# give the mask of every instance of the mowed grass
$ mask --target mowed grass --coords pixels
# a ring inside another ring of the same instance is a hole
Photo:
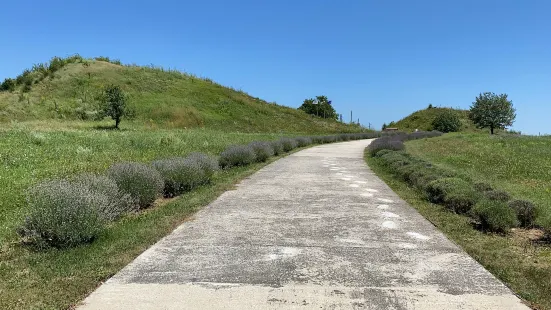
[[[256,140],[271,140],[281,137],[281,134],[245,134],[203,129],[180,130],[176,129],[148,129],[142,126],[125,126],[121,131],[93,129],[98,124],[78,123],[46,124],[42,123],[20,124],[0,129],[0,229],[0,309],[65,308],[76,303],[90,292],[101,282],[118,271],[149,246],[167,234],[191,214],[229,188],[237,181],[263,165],[256,164],[243,168],[235,168],[217,173],[213,183],[146,211],[142,214],[129,216],[113,224],[92,244],[66,250],[51,250],[44,252],[34,252],[20,244],[16,231],[17,226],[22,222],[27,211],[25,196],[26,189],[41,180],[57,177],[71,176],[83,172],[103,172],[113,163],[123,161],[150,162],[155,159],[186,155],[192,152],[201,152],[218,156],[229,144],[241,144]]]
[[[441,137],[428,140],[422,140],[410,141],[406,143],[407,151],[413,155],[429,161],[435,164],[461,172],[469,176],[474,180],[487,182],[496,188],[509,192],[514,198],[531,200],[545,213],[551,211],[551,137],[546,137],[507,135],[471,134],[448,134]]]

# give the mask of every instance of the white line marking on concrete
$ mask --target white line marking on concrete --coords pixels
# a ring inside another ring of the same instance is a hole
[[[423,235],[419,233],[413,232],[407,232],[407,236],[408,235],[417,239],[424,240],[429,240],[430,238],[430,237]]]
[[[369,188],[364,189],[369,192],[378,192],[378,190]]]
[[[353,178],[355,176],[349,175],[345,175],[345,177],[349,178]],[[342,172],[342,171],[341,170],[341,172]]]
[[[367,182],[365,181],[360,181],[356,180],[358,181],[354,181],[355,183],[362,184],[367,184]]]
[[[396,229],[397,227],[396,223],[392,221],[386,221],[382,223],[382,226],[385,228],[392,229]]]
[[[341,179],[341,180],[348,181],[352,180],[351,179],[351,178],[344,177],[342,178]]]
[[[393,200],[382,198],[378,198],[379,201],[387,203],[392,203],[393,201]]]
[[[349,187],[356,188],[360,187],[359,186],[358,184],[350,184]]]
[[[338,173],[334,173],[338,176],[340,176],[344,174],[340,172],[336,172]]]
[[[401,217],[397,214],[390,212],[385,211],[384,213],[383,211],[383,216],[389,218],[397,218]]]
[[[378,209],[385,210],[389,208],[389,206],[387,205],[383,205],[385,204],[377,206]],[[372,193],[371,195],[373,195]]]
[[[363,193],[361,194],[360,195],[360,196],[365,197],[373,197],[373,194],[371,193]]]

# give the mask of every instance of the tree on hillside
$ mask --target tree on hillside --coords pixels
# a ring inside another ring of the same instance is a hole
[[[0,85],[0,91],[11,91],[15,90],[16,85],[14,80],[10,78],[6,78]]]
[[[472,105],[469,112],[469,117],[478,128],[490,128],[491,134],[494,134],[494,129],[503,129],[508,126],[512,125],[516,117],[515,110],[511,101],[507,99],[508,95],[504,94],[498,95],[490,92],[480,93]]]
[[[100,117],[106,117],[108,116],[115,120],[115,128],[119,129],[119,125],[123,117],[130,117],[131,115],[130,111],[127,105],[127,97],[119,86],[111,85],[106,87],[100,97]]]
[[[313,98],[305,99],[302,105],[298,109],[303,111],[309,114],[324,118],[337,120],[338,116],[334,108],[332,107],[331,102],[326,96],[318,96],[314,100]]]
[[[386,123],[383,123],[382,127],[382,131],[386,130],[387,126],[388,127]]]
[[[437,130],[446,133],[451,132],[455,132],[460,131],[461,127],[461,121],[457,114],[450,109],[446,109],[439,113],[433,121],[431,125],[433,130]]]

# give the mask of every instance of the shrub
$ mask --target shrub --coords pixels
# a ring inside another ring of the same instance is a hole
[[[337,136],[324,136],[323,139],[323,143],[333,143],[337,141]]]
[[[130,195],[120,191],[115,181],[106,176],[86,173],[79,175],[72,180],[77,185],[88,189],[95,195],[102,195],[107,197],[108,204],[101,205],[101,209],[98,210],[101,217],[106,221],[113,221],[125,214],[130,212],[137,211],[138,207],[137,203]]]
[[[185,158],[189,161],[197,163],[203,172],[201,180],[201,184],[207,184],[211,182],[213,176],[214,176],[215,172],[219,170],[219,164],[216,158],[203,153],[191,153]]]
[[[116,163],[109,168],[107,172],[108,176],[115,181],[121,191],[130,195],[138,204],[139,208],[145,208],[149,206],[159,197],[163,190],[164,186],[163,178],[159,172],[150,166],[140,163],[126,162],[124,163]]]
[[[382,159],[383,165],[387,167],[391,167],[392,163],[397,162],[405,161],[409,159],[408,158],[403,152],[398,152],[394,151],[383,155],[380,158]]]
[[[15,80],[14,80],[10,78],[6,78],[0,85],[0,91],[11,91],[15,90],[16,85]]]
[[[421,169],[411,173],[408,178],[409,178],[409,182],[416,187],[425,192],[426,192],[428,188],[430,183],[434,181],[439,179],[444,178],[444,177],[438,174],[433,170],[425,169]]]
[[[274,150],[271,144],[272,143],[261,141],[254,141],[249,144],[249,145],[253,150],[255,154],[255,161],[258,162],[264,162],[270,157],[274,155]]]
[[[446,133],[451,132],[455,132],[460,131],[461,127],[461,122],[458,116],[454,111],[448,110],[444,110],[436,116],[431,125],[433,129]]]
[[[534,225],[536,217],[536,208],[534,204],[529,201],[523,200],[514,200],[509,202],[508,206],[515,211],[517,217],[522,227],[531,227]]]
[[[391,152],[393,152],[393,150],[385,149],[381,149],[383,150],[378,150],[380,151],[375,152],[374,156],[377,157],[382,157],[382,156],[387,154]]]
[[[297,143],[295,139],[285,138],[280,139],[280,140],[283,146],[283,150],[286,152],[289,152],[297,147]]]
[[[476,190],[480,192],[492,191],[493,189],[493,188],[490,184],[483,182],[478,182],[474,184],[475,191]]]
[[[222,152],[219,161],[221,168],[229,168],[235,166],[243,166],[248,165],[254,162],[256,158],[255,152],[250,146],[238,145],[228,146],[228,148]]]
[[[372,156],[379,151],[385,149],[392,150],[396,151],[405,149],[405,146],[402,141],[394,140],[391,138],[380,138],[371,142],[367,148],[370,155]]]
[[[93,241],[104,227],[104,221],[97,210],[103,210],[108,203],[107,197],[93,192],[87,188],[65,180],[52,180],[37,185],[29,190],[27,194],[27,200],[31,210],[24,223],[18,230],[19,235],[27,242],[41,249],[48,247],[66,248]]]
[[[274,141],[270,141],[273,152],[275,156],[278,156],[284,153],[283,146],[282,142],[280,140],[276,140]]]
[[[308,137],[296,137],[295,140],[297,144],[298,147],[304,147],[309,145],[312,144],[312,139]]]
[[[468,182],[458,178],[440,178],[442,179],[437,179],[429,183],[426,189],[427,196],[430,201],[434,203],[440,203],[457,213],[467,213],[477,201],[479,197],[474,189]]]
[[[516,212],[505,203],[500,201],[494,201],[486,199],[483,199],[474,206],[471,212],[475,219],[479,220],[483,228],[495,232],[505,232],[518,225]]]
[[[316,144],[320,144],[324,143],[324,137],[322,136],[316,136],[312,137],[312,142]]]
[[[492,190],[484,192],[484,196],[488,199],[491,200],[495,200],[503,202],[507,202],[507,201],[511,200],[511,196],[507,192],[499,190]]]
[[[199,165],[186,160],[185,158],[173,158],[153,161],[152,165],[160,174],[163,178],[164,184],[164,188],[163,193],[165,197],[174,197],[201,184],[201,179],[202,171]]]
[[[350,136],[347,134],[341,134],[338,136],[338,140],[343,141],[348,141],[350,140]]]
[[[278,156],[284,153],[283,145],[281,141],[279,140],[274,140],[276,141],[271,141],[269,142],[271,146],[273,153],[274,156]]]

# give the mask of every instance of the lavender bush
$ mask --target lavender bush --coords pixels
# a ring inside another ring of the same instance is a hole
[[[236,166],[243,166],[248,165],[254,162],[256,158],[255,152],[250,146],[240,145],[232,145],[222,152],[220,156],[219,163],[222,168],[228,168]]]
[[[296,148],[297,147],[297,143],[295,139],[287,138],[281,138],[280,140],[283,146],[284,153],[285,152],[289,152]]]
[[[105,221],[98,210],[104,210],[109,204],[109,199],[104,195],[96,193],[86,187],[64,180],[51,180],[39,184],[31,188],[27,193],[27,199],[30,209],[30,213],[26,218],[23,225],[18,230],[19,235],[27,242],[40,249],[49,247],[66,248],[93,241],[99,234],[104,227]]]
[[[115,181],[104,175],[86,174],[79,175],[72,180],[74,184],[88,189],[95,195],[102,195],[107,197],[108,203],[104,205],[98,210],[101,217],[108,222],[116,220],[124,214],[137,211],[138,207],[138,202],[128,194],[120,191]]]
[[[108,169],[107,174],[117,185],[121,191],[127,194],[138,203],[140,209],[146,208],[149,206],[159,197],[163,190],[164,186],[163,178],[157,170],[146,164],[131,162],[125,162],[123,163],[117,163],[113,165]]]
[[[272,146],[269,142],[259,141],[254,141],[250,143],[249,144],[249,145],[253,150],[255,154],[255,161],[258,162],[264,162],[270,157],[274,155],[274,151]]]

